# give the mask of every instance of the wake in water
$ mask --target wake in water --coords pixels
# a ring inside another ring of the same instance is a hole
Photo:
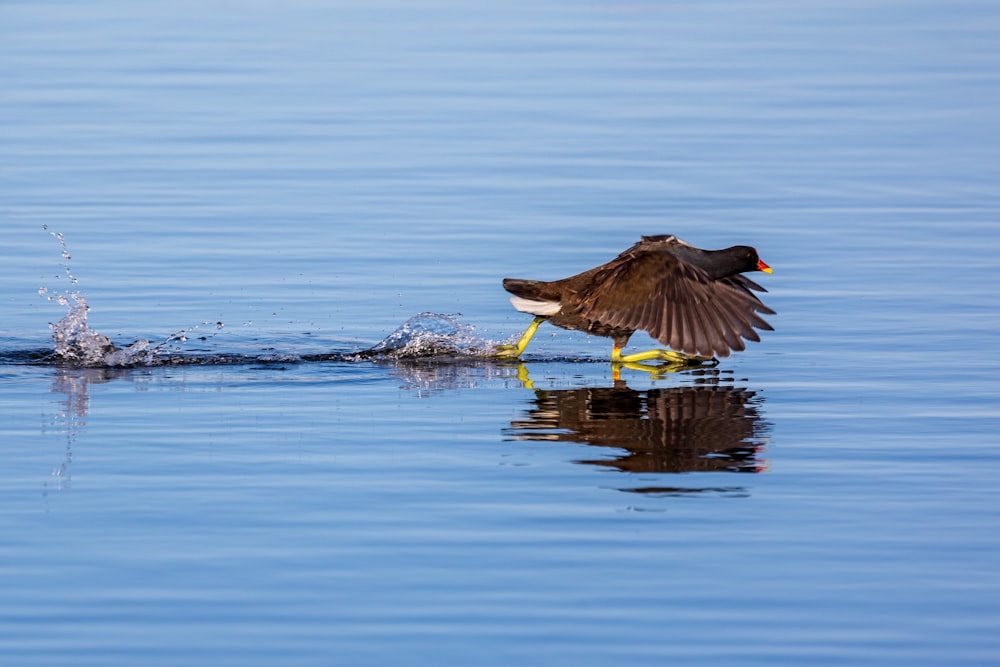
[[[482,339],[474,335],[474,327],[460,322],[456,316],[425,312],[411,317],[375,346],[361,351],[305,355],[272,353],[256,355],[212,354],[186,354],[182,345],[195,335],[202,341],[214,336],[224,328],[223,322],[205,323],[177,331],[158,343],[145,340],[138,340],[124,347],[117,346],[106,336],[91,328],[88,322],[89,305],[84,295],[75,287],[79,282],[70,269],[71,256],[62,233],[48,231],[60,244],[64,273],[72,287],[54,295],[47,287],[40,287],[39,295],[66,308],[66,314],[57,322],[49,324],[54,344],[53,352],[42,361],[88,367],[123,367],[200,364],[279,363],[318,361],[354,361],[372,359],[409,359],[435,357],[470,357],[483,358],[491,356],[495,342]],[[204,333],[210,327],[212,333]]]

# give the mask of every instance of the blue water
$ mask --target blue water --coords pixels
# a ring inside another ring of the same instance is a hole
[[[129,3],[7,2],[0,9],[0,300],[0,661],[5,665],[563,665],[978,665],[1000,663],[1000,439],[997,269],[1000,264],[1000,7],[988,2],[701,3],[515,2],[492,7],[456,2]],[[477,351],[513,339],[528,322],[507,303],[502,277],[559,278],[606,261],[645,234],[673,233],[701,247],[753,244],[776,273],[760,277],[776,331],[713,368],[658,375],[610,368],[610,341],[543,326],[521,363],[490,361]],[[49,359],[73,294],[87,300],[87,327],[123,348],[148,340],[158,363],[89,367]],[[408,322],[428,325],[450,349],[358,357]]]

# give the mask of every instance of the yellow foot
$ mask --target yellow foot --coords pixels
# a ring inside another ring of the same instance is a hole
[[[661,349],[655,349],[626,355],[622,355],[620,348],[614,347],[612,354],[612,362],[630,364],[654,360],[665,361],[669,365],[680,365],[689,366],[710,363],[718,363],[716,359],[712,358],[684,354],[676,351]]]
[[[493,356],[500,359],[515,359],[519,357],[524,350],[519,348],[517,345],[505,344],[503,345],[498,345],[493,347]]]
[[[634,362],[612,362],[612,376],[614,380],[621,380],[621,369],[624,368],[648,373],[653,378],[659,378],[671,373],[688,370],[699,364],[687,363],[669,363],[653,364]]]
[[[510,344],[497,345],[493,349],[494,354],[497,358],[506,359],[518,358],[524,351],[540,325],[543,322],[547,319],[546,317],[538,316],[532,322],[516,343],[512,345]]]

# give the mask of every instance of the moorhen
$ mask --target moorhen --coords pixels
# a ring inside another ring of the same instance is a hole
[[[497,357],[519,358],[541,323],[547,320],[559,327],[613,339],[612,361],[630,363],[656,359],[676,363],[698,363],[746,349],[743,339],[760,341],[757,330],[774,330],[759,314],[775,314],[752,291],[767,291],[741,273],[752,271],[773,272],[750,246],[735,246],[720,250],[701,250],[672,235],[645,236],[610,262],[571,277],[551,282],[506,278],[502,286],[514,295],[510,300],[516,309],[536,317],[516,344],[498,346]],[[672,350],[657,349],[622,356],[621,350],[636,330],[642,330]]]

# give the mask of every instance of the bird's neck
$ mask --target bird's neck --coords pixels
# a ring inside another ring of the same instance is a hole
[[[740,273],[745,270],[745,261],[741,252],[734,252],[734,248],[727,249],[702,251],[699,257],[692,257],[689,261],[706,271],[713,280],[723,279]]]

